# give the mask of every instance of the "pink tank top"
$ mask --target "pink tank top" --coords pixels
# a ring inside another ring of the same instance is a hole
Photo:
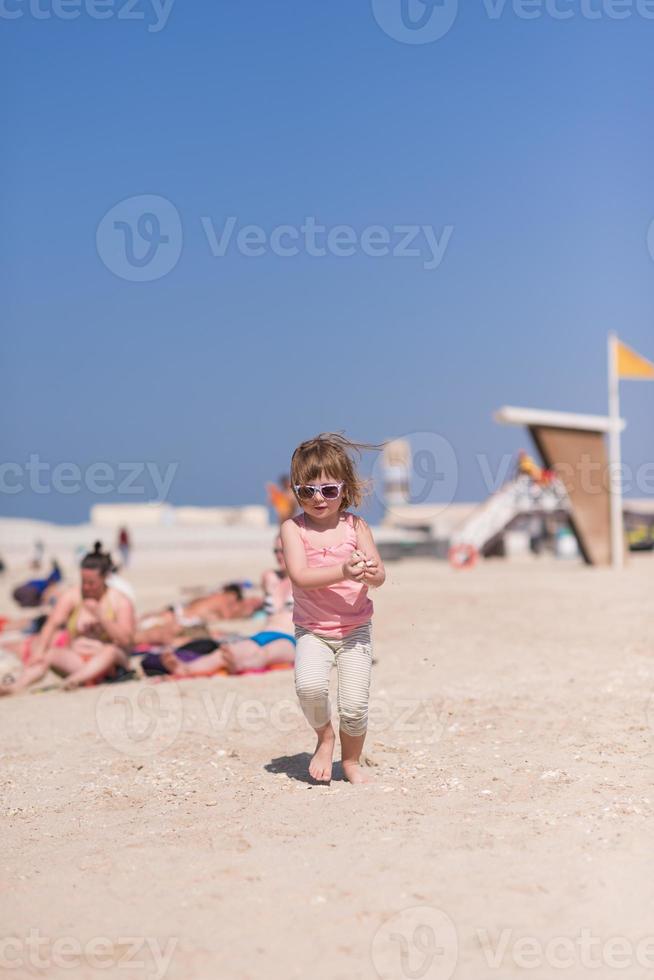
[[[295,624],[308,630],[330,638],[342,638],[358,627],[369,622],[373,612],[373,602],[369,599],[367,586],[350,580],[344,580],[333,585],[315,589],[304,589],[293,584],[294,606],[293,620]],[[354,524],[354,515],[346,512],[343,516],[346,533],[345,540],[340,544],[325,548],[317,548],[308,542],[304,514],[294,518],[304,544],[308,568],[342,565],[356,548],[357,540]]]

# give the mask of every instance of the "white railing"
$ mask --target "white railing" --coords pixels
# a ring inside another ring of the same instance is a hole
[[[566,491],[561,482],[556,478],[546,485],[537,484],[528,477],[519,476],[502,487],[477,508],[454,533],[452,537],[452,545],[468,545],[479,551],[506,528],[517,516],[525,514],[545,514],[560,510],[569,511],[569,503]]]

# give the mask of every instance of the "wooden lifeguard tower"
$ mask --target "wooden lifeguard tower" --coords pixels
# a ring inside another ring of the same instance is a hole
[[[625,428],[623,419],[600,416],[539,410],[507,406],[498,410],[493,417],[498,423],[526,426],[547,468],[554,471],[564,486],[569,500],[571,525],[584,560],[593,565],[622,565],[625,546],[622,537],[612,542],[611,494],[615,492],[607,447],[607,438],[613,437]]]

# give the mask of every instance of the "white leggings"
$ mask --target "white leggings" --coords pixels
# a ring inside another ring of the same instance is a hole
[[[336,665],[338,677],[338,696],[337,705],[340,718],[340,727],[347,735],[360,736],[366,734],[367,724],[372,652],[371,627],[369,623],[357,628],[343,639],[323,637],[296,625],[295,686],[302,710],[310,725],[315,729],[323,728],[331,719],[331,707],[329,699],[329,679],[332,666]]]

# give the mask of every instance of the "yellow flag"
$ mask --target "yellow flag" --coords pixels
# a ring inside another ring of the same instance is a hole
[[[654,363],[641,356],[620,341],[616,343],[617,357],[617,374],[619,378],[636,379],[654,379]]]

